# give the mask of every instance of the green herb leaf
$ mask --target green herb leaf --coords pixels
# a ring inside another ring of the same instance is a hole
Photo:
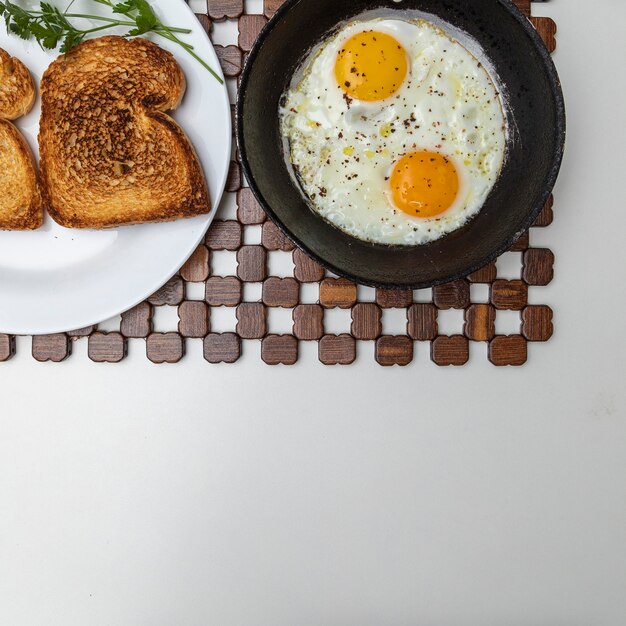
[[[85,34],[78,32],[68,32],[65,36],[60,51],[66,54],[74,47],[83,41]]]
[[[129,30],[124,35],[128,37],[153,33],[177,44],[201,64],[223,85],[223,81],[213,69],[193,51],[193,46],[181,40],[176,34],[186,34],[191,31],[165,25],[157,16],[148,0],[91,0],[95,3],[109,7],[114,15],[119,15],[120,19],[106,17],[99,15],[72,14],[68,11],[73,4],[73,0],[63,12],[49,2],[40,2],[39,9],[25,9],[8,0],[0,0],[0,15],[4,20],[7,31],[24,39],[34,37],[43,48],[54,49],[61,43],[61,53],[67,53],[91,34],[118,27],[125,27]],[[93,28],[81,29],[72,23],[72,18],[85,18],[104,24]]]

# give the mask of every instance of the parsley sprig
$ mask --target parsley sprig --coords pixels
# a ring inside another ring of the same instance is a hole
[[[110,17],[69,12],[75,0],[71,0],[64,12],[49,2],[40,2],[38,9],[26,9],[9,0],[0,0],[0,17],[3,17],[8,31],[26,40],[34,37],[44,49],[54,49],[61,43],[60,52],[67,53],[89,35],[118,27],[129,27],[124,36],[130,37],[153,33],[177,44],[200,63],[223,85],[222,78],[200,57],[195,52],[193,46],[180,39],[179,35],[189,34],[191,30],[167,26],[160,20],[147,0],[91,0],[97,3],[109,7],[117,17]],[[100,25],[84,29],[75,24],[75,19],[87,19]]]

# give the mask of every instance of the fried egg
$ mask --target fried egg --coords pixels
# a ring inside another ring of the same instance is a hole
[[[486,68],[463,45],[426,20],[376,19],[351,22],[327,39],[309,55],[281,100],[281,131],[286,142],[286,151],[296,176],[312,208],[337,227],[358,239],[385,244],[418,245],[433,241],[457,229],[479,212],[496,182],[505,158],[507,130],[501,95]]]

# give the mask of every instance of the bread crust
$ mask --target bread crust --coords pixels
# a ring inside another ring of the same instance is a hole
[[[146,39],[109,36],[83,42],[69,53],[56,59],[45,72],[41,82],[42,110],[39,138],[41,175],[46,206],[54,220],[65,227],[98,229],[138,223],[167,221],[209,213],[211,206],[206,181],[194,148],[183,130],[166,112],[180,105],[186,88],[185,77],[173,55]]]
[[[34,230],[43,224],[43,203],[35,163],[30,149],[20,131],[10,122],[31,111],[35,98],[35,89],[30,73],[22,62],[12,57],[4,50],[0,48],[0,230]]]

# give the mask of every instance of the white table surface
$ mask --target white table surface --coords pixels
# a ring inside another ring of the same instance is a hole
[[[137,351],[118,366],[95,365],[78,353],[64,364],[40,364],[31,359],[28,339],[20,339],[16,359],[0,367],[0,624],[8,626],[306,626],[310,625],[619,626],[626,624],[626,208],[625,201],[626,4],[620,0],[555,0],[534,10],[558,20],[557,59],[570,114],[567,154],[556,192],[555,224],[534,234],[533,242],[551,247],[557,255],[555,282],[530,296],[555,308],[557,333],[547,345],[531,345],[529,364],[520,369],[494,369],[480,353],[463,369],[436,368],[423,353],[406,369],[378,367],[369,354],[347,369],[318,365],[313,344],[305,346],[299,365],[289,368],[263,367],[255,353],[230,366],[208,366],[194,342],[184,363],[176,366],[153,366]]]

